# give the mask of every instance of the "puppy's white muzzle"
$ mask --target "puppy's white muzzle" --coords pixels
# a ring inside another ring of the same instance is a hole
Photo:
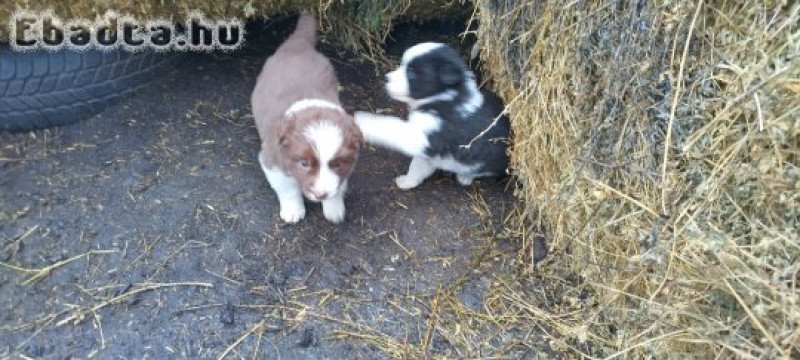
[[[386,74],[387,82],[385,86],[387,92],[389,96],[397,100],[404,101],[409,99],[409,84],[406,75],[405,67],[401,65],[401,67]]]
[[[337,196],[340,190],[342,182],[340,177],[328,168],[326,166],[321,168],[317,180],[312,184],[311,188],[306,195],[311,201],[320,201]]]

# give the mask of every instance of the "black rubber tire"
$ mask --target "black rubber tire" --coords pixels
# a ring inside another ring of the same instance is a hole
[[[54,52],[43,51],[25,52],[15,52],[8,48],[0,48],[0,131],[18,132],[68,124],[93,116],[120,98],[140,88],[169,70],[184,56],[180,53],[157,53],[153,51],[128,52],[120,50],[108,51],[91,50],[79,51],[66,50]]]

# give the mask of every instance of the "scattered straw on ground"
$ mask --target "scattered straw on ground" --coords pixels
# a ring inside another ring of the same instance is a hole
[[[59,321],[54,325],[59,326],[67,324],[75,325],[83,321],[86,315],[94,314],[101,309],[111,305],[119,303],[129,298],[144,292],[152,291],[164,288],[181,287],[199,287],[210,288],[214,286],[210,283],[204,282],[175,282],[173,283],[147,283],[137,284],[130,289],[121,294],[104,300],[95,304],[83,305],[78,307],[69,315]]]
[[[21,282],[22,285],[29,285],[37,282],[44,278],[54,271],[76,260],[93,255],[115,253],[115,250],[91,250],[86,252],[69,258],[64,260],[58,261],[53,264],[40,268],[28,268],[3,262],[0,262],[0,266],[22,273],[29,274],[29,277]],[[38,226],[34,226],[31,231],[27,232],[26,235],[21,236],[21,238],[26,236]]]

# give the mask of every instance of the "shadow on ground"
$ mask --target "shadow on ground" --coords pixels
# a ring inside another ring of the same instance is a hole
[[[384,358],[404,353],[404,347],[427,346],[426,353],[457,356],[446,335],[429,329],[433,293],[457,281],[464,285],[457,295],[466,309],[480,310],[494,264],[475,264],[476,257],[490,245],[483,230],[488,224],[499,223],[513,202],[504,182],[482,181],[464,189],[450,175],[438,174],[414,191],[404,192],[393,186],[393,178],[405,170],[407,158],[372,148],[364,152],[351,181],[346,222],[338,227],[324,221],[319,205],[310,205],[307,219],[292,227],[279,222],[277,203],[255,161],[259,141],[249,111],[249,96],[260,67],[294,23],[285,21],[258,25],[256,38],[247,49],[231,54],[193,54],[169,75],[88,121],[57,129],[0,137],[0,262],[0,356],[26,356],[38,358],[216,358],[223,354],[257,358]],[[333,45],[322,45],[336,67],[343,87],[341,96],[347,110],[403,111],[382,93],[380,71]]]

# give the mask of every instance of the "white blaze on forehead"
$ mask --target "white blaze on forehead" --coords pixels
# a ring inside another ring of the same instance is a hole
[[[322,121],[313,123],[306,128],[303,133],[312,145],[319,162],[319,172],[316,180],[312,186],[313,190],[317,192],[326,192],[331,196],[335,195],[339,187],[341,180],[339,176],[329,168],[329,163],[341,147],[344,141],[344,137],[341,129],[333,123],[326,121]]]
[[[329,161],[340,148],[344,140],[343,134],[340,128],[331,122],[325,120],[310,124],[303,132],[304,136],[313,144],[314,149],[318,156],[320,161]]]
[[[403,54],[401,62],[404,64],[408,62],[417,57],[421,56],[445,45],[441,44],[443,43],[425,42],[413,46],[405,51]]]

